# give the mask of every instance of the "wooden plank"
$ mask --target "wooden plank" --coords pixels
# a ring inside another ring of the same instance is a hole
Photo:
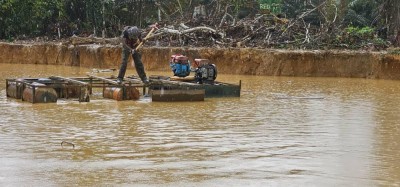
[[[130,83],[136,84],[140,84],[138,85],[143,86],[144,85],[142,81],[138,79],[128,78],[123,79]]]
[[[195,81],[195,77],[193,76],[188,76],[184,77],[172,76],[174,77],[170,77],[171,82],[172,81],[176,81],[185,82]]]
[[[93,78],[98,79],[111,84],[116,85],[122,85],[118,83],[118,82],[105,78],[97,76],[91,75],[87,75],[91,78]]]
[[[178,81],[166,80],[162,80],[152,79],[152,85],[156,85],[169,86],[193,86],[200,85],[196,83],[184,82]]]
[[[71,78],[67,78],[59,76],[51,76],[50,79],[54,79],[68,81],[66,82],[73,83],[86,86],[88,85],[88,83],[77,80]]]
[[[202,90],[153,90],[151,91],[152,101],[165,102],[171,102],[190,101],[204,101],[205,93],[205,89],[200,89]]]

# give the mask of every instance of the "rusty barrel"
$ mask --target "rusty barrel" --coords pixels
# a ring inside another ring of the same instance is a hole
[[[36,87],[39,86],[45,86],[44,84],[38,83],[32,83],[31,86],[27,86],[24,90],[22,95],[22,99],[25,101],[27,101],[33,103],[52,103],[57,102],[58,96],[57,97],[57,93],[53,88],[43,87]]]
[[[103,96],[104,98],[108,98],[112,99],[113,94],[114,90],[116,87],[108,87],[104,88],[103,92]]]
[[[17,79],[14,81],[8,81],[7,85],[7,97],[9,97],[17,99],[21,99],[22,97],[22,95],[23,83],[20,82],[24,80],[22,79]]]
[[[138,89],[134,87],[124,87],[126,88],[118,87],[108,87],[104,89],[103,96],[105,98],[113,99],[118,101],[127,100],[138,100],[140,97],[140,93]],[[124,90],[125,92],[125,99],[124,96]]]
[[[21,89],[19,84],[19,83],[14,82],[7,84],[7,97],[15,98],[17,99],[21,99],[21,94],[19,90]]]

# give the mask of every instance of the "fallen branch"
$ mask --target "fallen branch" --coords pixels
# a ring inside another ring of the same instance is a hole
[[[233,21],[234,19],[234,17],[228,13],[225,13],[222,19],[221,20],[220,25],[219,23],[219,27],[220,29],[223,25],[225,21],[227,16],[229,16]]]
[[[118,45],[120,42],[120,38],[106,38],[88,37],[80,37],[74,36],[70,38],[70,40],[71,44],[76,45],[94,44],[105,44]]]
[[[185,34],[197,31],[207,32],[211,32],[215,34],[220,35],[223,39],[225,35],[223,33],[219,32],[216,31],[216,30],[209,27],[201,26],[197,27],[196,27],[188,29],[183,30],[179,30],[168,28],[162,28],[157,31],[158,32],[154,34],[147,39],[149,39],[160,36],[167,34],[171,34],[180,35],[178,36]]]
[[[268,31],[275,28],[275,26],[270,27],[266,28],[265,27],[267,26],[263,26],[261,27],[256,30],[251,34],[246,36],[239,41],[240,42],[245,42],[251,39],[252,36],[259,34],[261,30],[264,31]]]
[[[293,26],[298,20],[303,19],[303,18],[311,13],[325,4],[327,2],[324,2],[320,4],[316,7],[312,9],[302,13],[298,18],[291,22],[287,28],[286,28],[284,32],[282,32],[281,36],[285,34],[288,29],[289,31],[289,28]]]
[[[308,23],[308,27],[304,20],[303,19],[303,21],[305,30],[306,30],[305,34],[305,38],[303,42],[303,44],[306,43],[310,43],[309,29],[307,28],[310,28],[310,23]]]

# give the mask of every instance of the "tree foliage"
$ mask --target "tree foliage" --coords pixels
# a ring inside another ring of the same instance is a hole
[[[11,39],[16,38],[20,39],[38,37],[46,37],[53,39],[60,37],[70,37],[73,33],[85,36],[94,35],[98,36],[111,37],[119,36],[122,28],[127,25],[136,25],[143,28],[155,22],[160,22],[166,25],[173,24],[178,22],[198,24],[207,24],[217,29],[229,22],[235,22],[265,13],[260,7],[261,0],[0,0],[0,39]],[[310,29],[322,31],[335,35],[332,39],[346,35],[348,28],[371,28],[384,39],[395,37],[400,30],[400,0],[395,0],[279,0],[283,11],[277,16],[293,20],[288,24],[301,21],[306,25],[310,24]],[[206,19],[193,21],[193,11],[200,6],[206,7]]]

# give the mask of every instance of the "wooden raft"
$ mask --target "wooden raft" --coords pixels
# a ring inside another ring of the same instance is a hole
[[[168,102],[183,101],[204,101],[205,98],[212,97],[240,97],[241,81],[238,85],[225,83],[215,81],[211,84],[199,84],[193,81],[191,77],[182,78],[159,76],[150,76],[150,84],[143,84],[141,80],[136,77],[126,77],[122,83],[117,83],[115,77],[106,78],[93,75],[87,75],[87,77],[80,77],[70,78],[58,76],[53,76],[46,78],[30,78],[6,79],[6,89],[7,97],[19,99],[33,103],[56,103],[58,99],[63,98],[67,99],[72,98],[77,98],[79,102],[90,102],[90,97],[93,93],[93,88],[102,88],[103,97],[119,101],[126,100],[138,100],[141,94],[138,88],[143,88],[142,94],[147,96],[146,89],[148,89],[148,94],[151,95],[152,101],[164,101]]]

